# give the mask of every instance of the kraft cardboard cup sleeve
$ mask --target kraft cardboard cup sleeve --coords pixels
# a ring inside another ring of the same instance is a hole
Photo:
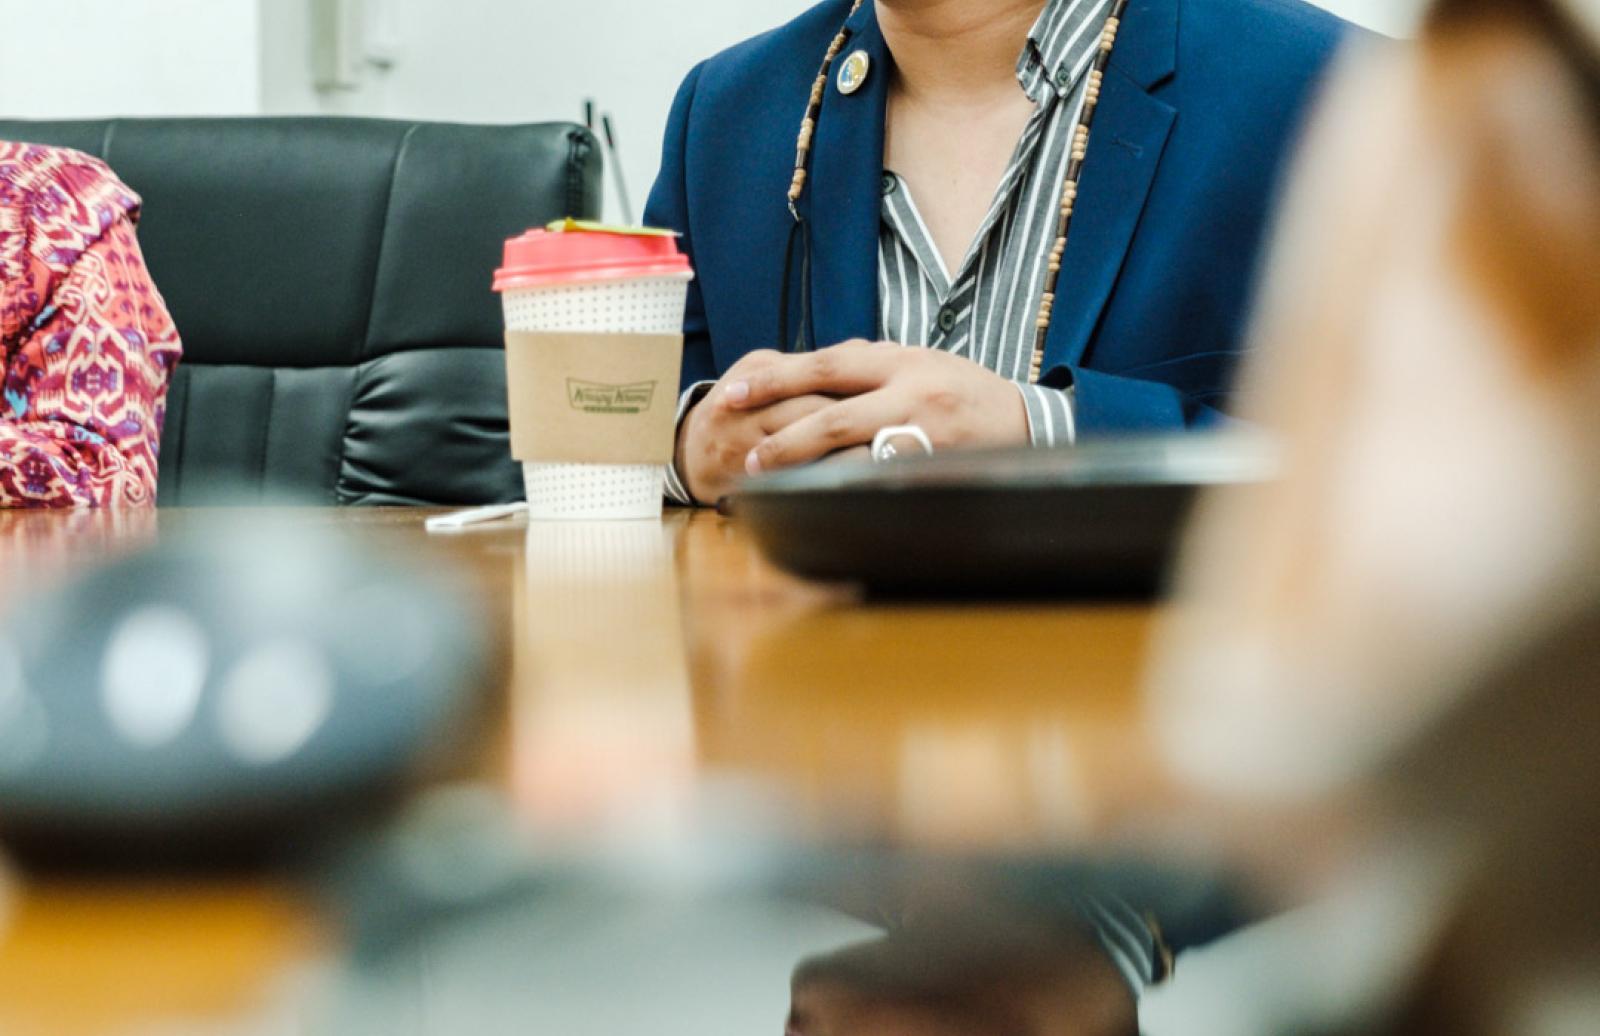
[[[506,361],[512,455],[522,462],[530,516],[535,519],[623,519],[660,517],[665,467],[672,461],[684,310],[691,270],[669,234],[570,229],[532,232],[506,244],[506,262],[495,278],[506,316]]]

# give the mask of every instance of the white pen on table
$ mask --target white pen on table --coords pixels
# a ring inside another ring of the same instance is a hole
[[[441,532],[458,531],[467,527],[486,523],[519,515],[527,510],[527,503],[520,501],[508,504],[479,507],[431,517],[426,520],[425,527],[428,532]]]

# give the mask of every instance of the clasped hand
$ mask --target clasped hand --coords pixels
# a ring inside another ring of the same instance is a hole
[[[738,360],[686,417],[680,429],[676,457],[678,469],[695,500],[710,503],[732,490],[742,476],[802,465],[831,456],[863,453],[881,427],[919,424],[937,449],[1019,445],[1028,442],[1027,412],[1016,385],[970,360],[935,350],[859,340],[808,353],[751,352]]]

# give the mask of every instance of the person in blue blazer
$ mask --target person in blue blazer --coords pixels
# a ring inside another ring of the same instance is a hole
[[[675,98],[646,222],[678,231],[698,273],[687,304],[677,453],[668,491],[682,502],[713,502],[746,475],[864,451],[884,429],[912,426],[898,444],[929,449],[1061,444],[1096,436],[1185,429],[1220,421],[1240,354],[1254,274],[1276,186],[1315,88],[1349,27],[1299,0],[823,0],[788,24],[717,55],[692,69]]]

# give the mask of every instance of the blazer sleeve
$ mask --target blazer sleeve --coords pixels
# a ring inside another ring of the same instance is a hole
[[[1230,419],[1221,412],[1165,383],[1122,376],[1074,366],[1060,369],[1069,373],[1074,399],[1074,423],[1078,439],[1115,435],[1168,432],[1215,427],[1230,423]]]
[[[645,220],[648,225],[670,229],[681,235],[679,244],[693,264],[695,258],[687,191],[687,144],[696,89],[704,64],[693,69],[679,88],[671,109],[665,134],[660,170],[645,208]],[[699,382],[716,380],[717,376],[701,287],[698,280],[690,282],[683,330],[685,339],[679,391],[685,390]]]

